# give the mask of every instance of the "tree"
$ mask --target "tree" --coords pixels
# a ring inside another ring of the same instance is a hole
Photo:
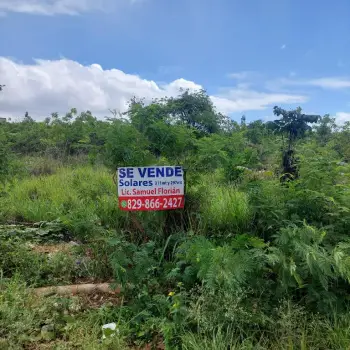
[[[216,112],[212,102],[204,90],[193,92],[188,91],[190,90],[184,90],[180,96],[174,98],[170,98],[166,100],[168,114],[172,115],[176,120],[190,127],[194,128],[197,132],[198,136],[205,136],[205,135],[219,132],[223,124],[222,115]]]
[[[283,175],[281,179],[284,181],[296,178],[298,175],[297,165],[294,153],[294,147],[296,140],[305,136],[307,132],[312,130],[310,123],[316,123],[320,119],[320,115],[307,115],[302,113],[302,110],[299,106],[296,110],[287,111],[275,105],[273,111],[276,116],[280,116],[282,118],[268,123],[268,127],[287,137],[287,147],[283,151]]]
[[[157,123],[159,121],[163,121],[167,116],[167,109],[165,105],[160,102],[162,101],[155,100],[149,105],[146,106],[143,100],[138,100],[134,98],[130,103],[129,109],[126,114],[128,115],[134,127],[139,131],[143,133],[147,134],[149,128],[153,123]]]
[[[30,116],[28,112],[25,112],[25,117],[24,115],[23,122],[26,123],[33,123],[34,121],[34,119]]]
[[[127,113],[132,125],[141,133],[146,136],[149,142],[149,151],[157,158],[164,157],[180,162],[184,160],[193,146],[195,138],[205,136],[221,129],[226,132],[232,129],[231,125],[227,122],[226,117],[219,113],[216,113],[208,96],[203,92],[193,93],[186,91],[178,97],[174,98],[154,99],[151,104],[146,105],[143,99],[132,98]]]
[[[149,151],[149,142],[145,136],[141,133],[130,123],[119,120],[115,120],[108,134],[106,144],[106,154],[108,163],[115,168],[121,166],[134,166],[147,165],[148,161],[152,158]]]
[[[173,159],[178,163],[184,160],[190,151],[193,150],[195,137],[192,129],[190,129],[183,125],[172,125],[161,120],[151,124],[147,130],[146,135],[150,143],[149,149],[158,159],[162,156],[167,158],[168,160]]]
[[[323,117],[320,117],[318,125],[315,126],[316,134],[316,136],[319,142],[323,145],[324,145],[329,142],[331,138],[333,133],[336,129],[336,127],[335,118],[331,118],[329,114],[327,114]]]
[[[348,121],[341,127],[339,131],[335,137],[335,143],[334,148],[343,159],[344,161],[349,162],[350,162],[350,121]]]
[[[246,129],[246,133],[245,134],[249,141],[253,143],[254,144],[258,144],[262,142],[267,133],[267,129],[266,126],[262,120],[256,120],[252,122],[247,125]]]

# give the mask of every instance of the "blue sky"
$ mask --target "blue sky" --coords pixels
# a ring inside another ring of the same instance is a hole
[[[106,115],[109,108],[125,109],[126,102],[133,94],[148,99],[165,95],[175,95],[179,87],[197,88],[202,87],[207,90],[219,110],[238,120],[243,113],[250,120],[269,117],[275,104],[290,108],[301,105],[306,112],[335,115],[340,123],[350,119],[350,2],[346,0],[329,1],[301,0],[80,0],[0,0],[0,83],[7,85],[0,97],[0,113],[7,116],[23,115],[26,110],[39,119],[53,111],[63,112],[69,108],[90,109],[98,115]]]

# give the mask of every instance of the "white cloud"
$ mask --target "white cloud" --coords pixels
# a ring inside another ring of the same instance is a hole
[[[133,96],[144,98],[148,101],[165,96],[176,96],[181,88],[195,90],[202,89],[201,85],[181,78],[168,83],[160,84],[154,81],[143,79],[139,76],[125,73],[117,69],[104,70],[100,65],[96,64],[85,66],[71,60],[64,59],[51,61],[45,60],[36,60],[34,64],[26,64],[18,63],[8,58],[0,57],[0,84],[5,84],[6,88],[0,93],[0,115],[6,117],[22,116],[26,110],[34,117],[41,118],[49,115],[53,112],[64,113],[72,107],[82,110],[91,110],[95,115],[100,117],[108,115],[108,109],[116,109],[120,111],[125,111],[128,102]],[[299,95],[259,92],[238,84],[233,88],[223,91],[219,94],[211,97],[218,110],[224,113],[264,109],[276,104],[285,104],[306,102],[306,97]]]
[[[338,125],[342,125],[346,122],[350,121],[350,113],[344,112],[338,112],[337,114],[336,112],[335,119],[336,117],[336,122]]]
[[[256,72],[252,71],[243,71],[239,72],[230,73],[227,75],[228,77],[229,78],[237,80],[244,80],[255,77],[257,74]]]
[[[260,92],[253,90],[247,89],[243,89],[235,88],[227,91],[223,94],[218,96],[212,96],[213,102],[222,113],[242,112],[250,110],[263,110],[271,106],[278,104],[287,104],[302,103],[307,101],[307,96],[289,94],[273,93]]]
[[[319,87],[326,89],[339,89],[350,88],[350,79],[345,77],[330,77],[328,78],[323,78],[306,81],[306,85],[311,85]]]
[[[178,90],[182,88],[182,89],[197,90],[202,89],[202,86],[195,83],[191,81],[186,80],[182,78],[181,78],[172,82],[167,85],[165,85],[165,90],[167,90],[172,95],[177,94]]]
[[[27,110],[34,116],[39,117],[46,116],[53,112],[65,113],[70,108],[75,107],[80,110],[90,110],[99,115],[105,115],[109,108],[115,108],[121,111],[125,110],[128,102],[133,96],[142,97],[149,101],[153,98],[175,95],[178,93],[179,88],[200,89],[201,86],[184,79],[179,79],[161,87],[153,81],[143,79],[136,75],[127,74],[117,69],[105,70],[98,64],[84,66],[74,61],[63,59],[55,61],[38,60],[32,65],[26,65],[18,63],[6,58],[0,58],[0,70],[1,84],[5,84],[6,88],[0,93],[0,114],[9,116],[22,115]]]
[[[0,12],[4,13],[13,12],[32,14],[49,15],[59,14],[74,15],[89,11],[102,10],[106,10],[114,2],[111,0],[0,0]],[[119,2],[127,2],[132,3],[139,0],[116,0]]]
[[[283,78],[275,80],[269,81],[265,84],[269,88],[275,88],[281,89],[286,86],[312,86],[324,89],[345,89],[350,88],[350,77],[324,77],[322,78],[303,80],[299,80],[288,78]]]

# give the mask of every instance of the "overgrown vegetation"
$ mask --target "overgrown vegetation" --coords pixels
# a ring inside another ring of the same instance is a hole
[[[78,114],[74,108],[64,116],[55,114],[41,122],[35,122],[27,112],[21,122],[1,123],[0,131],[0,348],[109,349],[139,348],[194,349],[346,349],[350,347],[349,285],[350,281],[350,123],[338,127],[331,117],[305,116],[300,110],[286,111],[276,107],[274,111],[281,119],[272,124],[259,121],[238,124],[217,112],[204,91],[193,93],[184,90],[179,97],[157,100],[150,104],[133,99],[126,114],[103,121],[96,119],[89,111]],[[186,206],[182,211],[137,213],[133,215],[118,210],[116,188],[113,179],[116,166],[181,164],[186,170]],[[35,297],[33,287],[88,282],[110,282],[113,288],[118,286],[119,296],[111,300],[98,296],[92,302],[76,296],[70,298],[55,296]],[[112,322],[117,323],[117,332],[102,341],[101,325]]]

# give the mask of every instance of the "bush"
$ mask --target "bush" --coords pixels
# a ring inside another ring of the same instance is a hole
[[[274,233],[284,226],[289,224],[288,212],[286,203],[287,193],[287,188],[281,186],[279,182],[274,179],[270,181],[255,181],[247,184],[245,188],[249,196],[249,200],[252,210],[252,225],[256,234],[268,241]]]

